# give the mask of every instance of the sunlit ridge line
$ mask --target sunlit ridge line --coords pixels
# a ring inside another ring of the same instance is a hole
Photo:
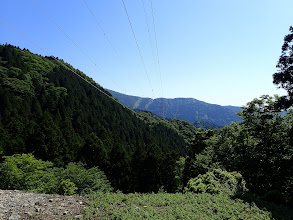
[[[77,76],[83,80],[96,89],[107,97],[114,101],[123,107],[129,110],[135,114],[136,115],[138,115],[144,118],[146,118],[148,117],[141,114],[140,114],[129,107],[125,105],[124,105],[118,101],[112,96],[109,95],[103,91],[95,85],[80,75],[75,71],[53,56],[52,56],[45,50],[39,46],[27,37],[17,30],[11,26],[6,22],[0,18],[0,21],[4,23],[6,25],[11,29],[28,41],[34,45],[46,54],[51,57],[56,61],[67,69],[72,72]]]
[[[107,76],[117,87],[123,91],[123,90],[105,71],[91,59],[87,53],[72,40],[69,36],[48,14],[33,0],[31,0],[41,11],[59,30],[76,46],[94,65],[94,66]]]

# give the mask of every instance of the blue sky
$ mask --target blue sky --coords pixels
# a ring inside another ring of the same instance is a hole
[[[155,38],[150,0],[124,0],[146,68],[146,74],[121,0],[85,0],[96,18],[89,11],[84,0],[52,0],[48,1],[34,0],[2,0],[1,5],[1,11],[0,18],[9,24],[50,54],[60,58],[87,74],[102,86],[125,94],[154,98],[161,97],[172,98],[179,97],[194,98],[214,104],[242,106],[253,99],[265,94],[286,94],[282,89],[277,90],[272,83],[272,74],[277,71],[275,67],[281,52],[284,37],[293,23],[293,0],[179,0],[152,0],[157,39]],[[22,48],[26,48],[37,54],[47,55],[37,47],[23,38],[0,21],[0,44],[9,43]],[[77,48],[40,9],[41,8],[76,44]],[[149,33],[144,13],[143,2],[144,2],[149,25]],[[159,53],[160,71],[156,54],[156,39]],[[96,19],[106,34],[107,38],[98,26]]]

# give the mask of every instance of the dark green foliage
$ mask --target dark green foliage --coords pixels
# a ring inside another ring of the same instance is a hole
[[[113,187],[117,189],[119,189],[125,192],[129,192],[130,190],[131,173],[131,159],[124,146],[120,144],[116,144],[112,149],[110,153],[110,170],[109,174],[110,178],[110,181],[113,182]]]
[[[139,148],[145,153],[151,144],[159,147],[163,155],[174,151],[181,155],[185,155],[187,146],[183,139],[177,132],[161,123],[152,125],[147,124],[130,111],[126,109],[85,82],[51,57],[42,57],[31,53],[27,50],[21,50],[10,45],[0,46],[0,155],[12,155],[18,153],[33,153],[36,157],[53,162],[55,166],[64,166],[70,162],[77,162],[81,161],[89,167],[98,166],[106,173],[115,188],[125,191],[133,190],[137,183],[133,182],[134,168],[141,165],[132,163],[133,153]],[[106,93],[110,94],[79,70],[73,70]],[[159,164],[163,163],[165,157],[161,157]],[[74,69],[69,65],[60,60],[64,65]],[[72,183],[64,182],[64,184],[70,185]],[[118,164],[121,157],[122,164]]]
[[[109,161],[109,154],[100,138],[95,134],[91,133],[85,141],[85,143],[82,149],[83,153],[83,157],[82,160],[90,166],[98,166],[102,168],[103,170],[107,170],[110,166]]]
[[[285,198],[282,193],[276,190],[271,191],[267,192],[264,196],[264,200],[270,202],[272,202],[278,204],[284,204],[285,202]]]
[[[166,155],[164,155],[164,157],[161,168],[160,172],[161,174],[160,176],[162,184],[161,184],[163,188],[160,188],[160,190],[164,190],[164,192],[170,192],[168,193],[174,192],[178,190],[180,184],[176,179],[176,174],[177,168],[178,166],[177,161],[179,158],[177,154],[173,152]]]
[[[179,136],[183,137],[183,138],[188,146],[190,146],[195,137],[195,133],[196,134],[198,129],[191,124],[189,122],[177,119],[166,119],[160,118],[147,111],[138,111],[139,113],[139,117],[145,122],[151,126],[153,126],[159,124],[163,125],[171,129],[176,132]]]
[[[291,176],[293,170],[292,163],[293,150],[289,143],[290,141],[289,136],[289,132],[291,128],[292,120],[292,112],[290,112],[286,115],[281,115],[276,105],[278,102],[278,96],[274,99],[268,96],[264,96],[259,99],[256,99],[248,104],[242,111],[241,116],[244,119],[243,130],[244,128],[249,136],[245,137],[247,141],[243,140],[244,144],[249,145],[245,147],[250,147],[250,151],[246,148],[247,153],[251,155],[249,156],[251,164],[247,166],[255,166],[253,167],[248,167],[247,171],[244,171],[245,167],[245,161],[237,170],[243,170],[244,177],[251,186],[249,187],[259,192],[264,192],[274,190],[279,190],[285,193],[289,193],[288,189],[292,187]],[[246,176],[250,176],[250,179],[246,179]]]
[[[287,96],[283,96],[279,101],[282,107],[287,108],[289,108],[293,103],[293,77],[292,71],[293,71],[292,67],[293,61],[292,45],[293,41],[293,28],[291,25],[290,30],[289,28],[290,33],[284,37],[284,42],[282,48],[282,53],[279,59],[277,66],[278,70],[273,76],[273,82],[274,84],[279,86],[279,88],[282,88],[286,90],[288,94]]]
[[[208,147],[207,140],[213,135],[213,131],[212,130],[208,130],[198,129],[192,144],[191,145],[188,152],[184,167],[183,174],[183,182],[185,186],[189,180],[199,175],[199,174],[203,174],[207,172],[211,167],[208,161],[208,164],[205,160],[209,160],[209,157],[202,156],[200,153]]]
[[[179,135],[181,135],[184,139],[185,141],[188,145],[189,147],[192,143],[192,141],[193,141],[198,130],[193,125],[188,122],[182,120],[176,119],[171,119],[166,122],[170,122],[167,124],[170,124],[170,127],[177,131]]]
[[[283,195],[288,203],[292,197],[292,179],[293,165],[292,167],[293,150],[290,144],[290,136],[292,121],[292,112],[290,111],[285,115],[280,113],[276,104],[278,99],[277,97],[262,96],[260,99],[256,99],[246,105],[240,114],[243,119],[243,123],[239,125],[234,123],[229,127],[225,127],[213,136],[203,142],[208,146],[194,156],[194,161],[188,162],[188,157],[186,160],[186,165],[196,178],[195,172],[199,170],[208,171],[216,167],[221,167],[231,172],[236,170],[242,174],[247,183],[247,187],[251,192],[262,195],[270,191],[277,190]]]
[[[292,206],[284,205],[283,203],[284,199],[282,194],[280,194],[280,192],[274,190],[267,193],[266,195],[262,196],[256,196],[258,195],[247,192],[249,193],[244,193],[238,194],[232,198],[239,200],[237,199],[239,199],[246,202],[250,204],[253,204],[262,210],[265,210],[271,213],[271,219],[284,219],[289,220],[293,219],[293,211]]]
[[[148,147],[146,152],[138,149],[134,152],[132,161],[134,169],[133,170],[133,174],[135,185],[132,191],[139,192],[157,192],[161,189],[167,192],[174,192],[177,190],[178,182],[175,177],[176,177],[176,173],[178,154],[171,152],[173,153],[164,154],[160,148],[156,145],[152,145]]]
[[[285,115],[279,113],[278,98],[264,96],[247,104],[240,115],[243,119],[241,124],[232,123],[230,127],[213,130],[196,129],[193,125],[177,119],[167,120],[156,117],[147,112],[139,112],[145,116],[138,116],[102,94],[53,59],[35,55],[26,50],[21,50],[6,44],[0,47],[0,156],[27,153],[32,153],[39,158],[52,162],[35,162],[31,157],[27,158],[28,163],[35,164],[32,172],[16,168],[14,171],[1,167],[1,174],[5,181],[1,181],[2,187],[25,189],[49,193],[76,194],[109,189],[109,185],[104,175],[97,167],[104,171],[115,190],[119,189],[124,192],[155,192],[162,191],[173,192],[186,186],[189,180],[198,176],[203,178],[206,173],[212,174],[213,180],[219,178],[211,171],[220,168],[229,172],[237,171],[244,177],[251,192],[259,194],[269,201],[275,200],[284,203],[292,202],[293,192],[292,178],[293,174],[292,125],[293,116],[290,111]],[[99,85],[79,71],[75,71],[103,90]],[[233,107],[229,107],[232,112],[237,110]],[[186,158],[178,160],[180,156],[187,156]],[[188,144],[190,148],[186,154]],[[76,163],[81,161],[85,164]]]
[[[210,122],[204,121],[196,121],[192,124],[197,128],[208,129],[214,129],[220,127]]]

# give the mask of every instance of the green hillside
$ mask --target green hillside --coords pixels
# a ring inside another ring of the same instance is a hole
[[[32,153],[38,158],[51,161],[58,166],[63,166],[71,162],[82,161],[90,167],[99,166],[106,174],[115,188],[125,191],[157,191],[162,184],[172,189],[172,182],[166,182],[164,174],[159,172],[159,167],[166,159],[171,163],[169,172],[173,172],[176,156],[171,161],[169,158],[171,154],[182,155],[186,153],[187,145],[181,136],[177,135],[177,132],[159,123],[151,126],[139,119],[136,115],[96,89],[79,77],[83,77],[96,86],[102,91],[110,96],[110,94],[83,73],[61,60],[57,60],[50,57],[44,57],[33,54],[27,50],[22,50],[10,45],[0,45],[0,152],[0,156],[11,155],[18,153]],[[141,180],[134,177],[138,169],[144,169],[149,160],[156,160],[154,167],[145,173],[143,177],[157,175],[157,178],[148,184],[141,185]],[[133,161],[140,157],[142,158],[133,165]],[[69,69],[75,70],[76,75]]]
[[[144,98],[122,94],[111,90],[107,90],[123,104],[131,108],[145,111],[149,111],[158,116],[167,118],[172,119],[177,119],[184,120],[188,122],[193,124],[197,121],[201,121],[206,122],[215,127],[221,127],[226,125],[230,125],[231,121],[238,122],[242,119],[237,115],[235,113],[241,110],[239,107],[226,106],[222,106],[208,103],[191,98],[178,98],[172,99],[160,98],[156,99]]]
[[[159,103],[163,100],[139,99],[133,103],[137,108],[135,112],[117,102],[110,94],[86,75],[63,61],[53,57],[43,57],[10,45],[0,45],[0,189],[16,189],[67,195],[87,195],[88,205],[84,215],[89,218],[120,219],[126,218],[172,219],[193,218],[190,216],[204,217],[216,219],[293,219],[293,213],[293,149],[293,111],[282,112],[288,104],[289,98],[265,95],[248,103],[238,115],[242,118],[242,122],[211,130],[195,128],[191,123],[177,119],[162,119],[150,112],[138,110],[140,104],[150,109],[155,108],[160,111]],[[174,99],[166,102],[164,106],[176,106],[178,115],[192,112],[195,106],[211,110],[199,114],[222,123],[228,118],[218,120],[216,116],[228,114],[227,109],[234,113],[239,107],[224,107],[211,105],[192,99]],[[195,120],[198,126],[213,126],[213,122],[202,120]]]
[[[138,111],[139,113],[139,117],[145,122],[151,126],[155,125],[160,123],[176,132],[177,134],[183,138],[188,146],[190,146],[190,145],[194,139],[196,134],[198,131],[198,129],[190,123],[183,120],[175,119],[170,119],[158,118],[160,117],[154,115],[150,112],[146,111]]]

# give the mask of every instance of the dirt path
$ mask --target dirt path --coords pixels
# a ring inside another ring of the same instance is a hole
[[[82,197],[75,197],[55,195],[51,195],[32,193],[26,193],[21,191],[15,190],[0,190],[0,219],[6,220],[33,219],[65,219],[69,217],[76,219],[82,219],[82,211],[85,206]]]

